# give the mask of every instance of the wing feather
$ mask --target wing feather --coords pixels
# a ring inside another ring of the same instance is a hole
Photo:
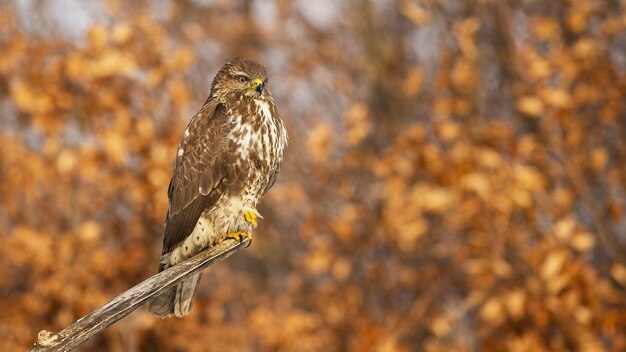
[[[226,175],[223,164],[226,130],[224,124],[225,109],[222,104],[209,100],[198,113],[193,117],[188,126],[188,133],[181,143],[180,147],[183,151],[182,155],[178,156],[175,163],[173,176],[168,190],[169,206],[165,224],[163,243],[163,254],[169,253],[174,247],[185,239],[193,230],[203,211],[213,206],[219,199],[223,192],[222,181]]]

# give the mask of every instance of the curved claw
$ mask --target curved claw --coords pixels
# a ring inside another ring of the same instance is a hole
[[[228,239],[232,239],[242,242],[246,239],[251,239],[252,237],[251,235],[245,232],[243,232],[239,231],[241,232],[236,232],[228,234],[226,237]]]

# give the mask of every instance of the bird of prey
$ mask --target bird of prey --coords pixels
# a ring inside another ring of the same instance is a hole
[[[189,122],[178,149],[172,178],[168,190],[169,205],[164,229],[162,254],[159,271],[164,270],[227,238],[242,239],[250,236],[260,216],[256,208],[262,197],[275,182],[287,143],[287,134],[268,87],[268,75],[266,69],[255,61],[243,58],[236,58],[225,64],[216,75],[211,85],[210,95],[200,110]],[[198,288],[200,273],[184,280],[149,303],[149,309],[152,314],[161,317],[173,315],[181,317],[189,313]]]

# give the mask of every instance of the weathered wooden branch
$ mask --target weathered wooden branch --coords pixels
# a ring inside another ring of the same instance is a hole
[[[241,242],[227,240],[213,247],[203,251],[191,258],[149,278],[123,293],[103,306],[83,317],[57,334],[43,330],[39,332],[36,343],[28,352],[38,352],[69,351],[77,347],[106,328],[148,302],[150,298],[159,294],[186,277],[198,272],[211,265],[226,258],[238,250],[250,244],[251,239],[247,238]]]

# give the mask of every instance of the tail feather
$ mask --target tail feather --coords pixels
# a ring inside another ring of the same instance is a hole
[[[200,278],[200,274],[196,274],[178,284],[176,291],[176,297],[174,307],[174,313],[177,317],[181,317],[188,314],[190,311],[194,300],[197,294],[199,283]]]
[[[197,295],[201,274],[198,273],[187,278],[180,282],[175,286],[158,296],[152,299],[148,304],[148,309],[153,315],[164,318],[173,315],[180,317],[187,315],[190,311],[194,300]]]

